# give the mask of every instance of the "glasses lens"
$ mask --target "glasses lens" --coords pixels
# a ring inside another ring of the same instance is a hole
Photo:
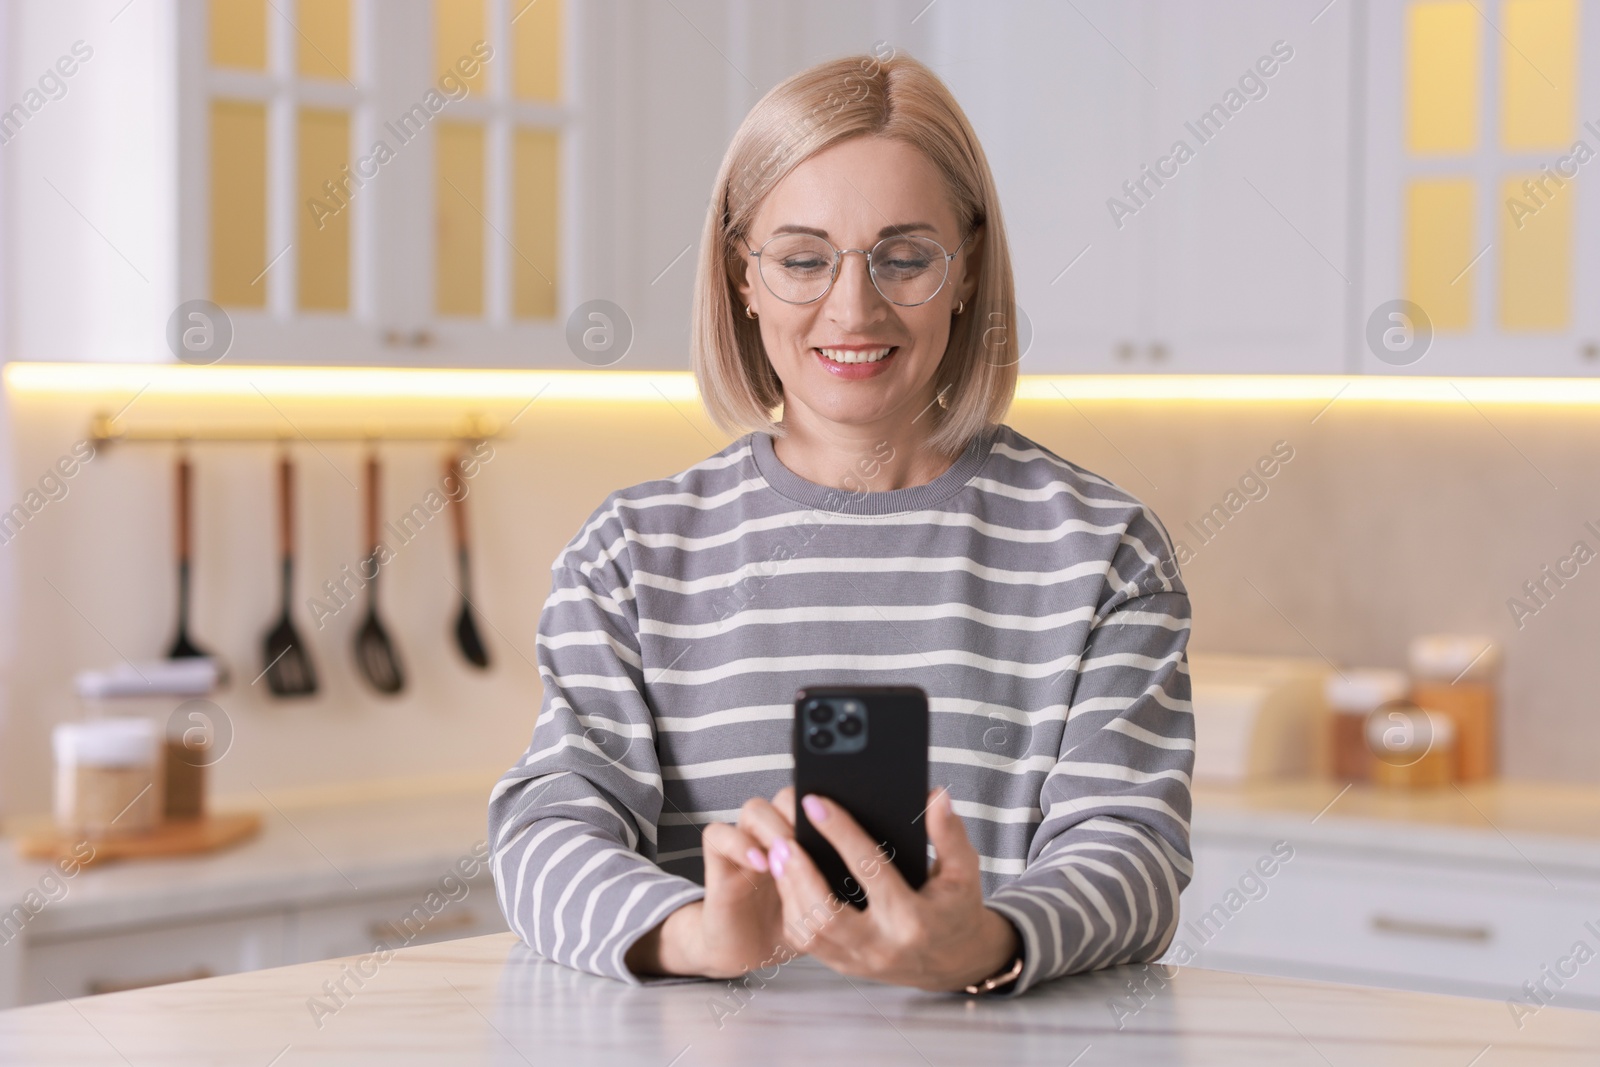
[[[932,239],[914,236],[898,236],[881,240],[872,251],[872,261],[877,285],[885,297],[896,304],[913,305],[925,302],[933,297],[944,283],[948,261],[943,247]]]
[[[763,281],[772,293],[780,299],[794,303],[806,303],[819,298],[826,292],[831,282],[835,257],[832,244],[814,236],[799,234],[781,234],[771,239],[761,248],[758,260]]]

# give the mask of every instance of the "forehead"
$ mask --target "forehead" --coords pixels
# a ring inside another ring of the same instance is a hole
[[[932,223],[945,235],[954,234],[958,223],[950,192],[939,170],[921,150],[902,141],[881,137],[857,137],[826,148],[800,163],[776,185],[758,208],[752,229],[763,235],[780,226],[791,224],[824,229],[834,240],[864,241],[887,226],[923,221]]]

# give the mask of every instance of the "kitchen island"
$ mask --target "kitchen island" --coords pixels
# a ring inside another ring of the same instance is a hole
[[[1050,982],[1015,1000],[926,993],[843,978],[807,959],[798,960],[744,989],[725,982],[682,982],[642,988],[579,973],[542,960],[506,933],[399,950],[391,956],[329,960],[0,1012],[0,1063],[29,1065],[234,1064],[286,1067],[302,1064],[590,1064],[686,1067],[717,1064],[993,1064],[1020,1065],[1343,1064],[1459,1067],[1502,1064],[1591,1065],[1600,1042],[1600,1015],[1551,1007],[1518,1024],[1503,1003],[1202,970],[1128,967]]]

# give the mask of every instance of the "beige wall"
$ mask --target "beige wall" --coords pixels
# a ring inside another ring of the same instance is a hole
[[[1507,697],[1502,733],[1507,773],[1520,777],[1600,781],[1600,735],[1590,682],[1600,602],[1600,568],[1586,567],[1518,632],[1505,601],[1582,539],[1600,547],[1583,522],[1600,519],[1600,493],[1591,488],[1600,424],[1591,409],[1384,405],[1337,401],[1313,422],[1322,404],[1141,403],[1020,403],[1009,420],[1017,429],[1146,499],[1195,556],[1184,569],[1194,599],[1196,649],[1323,655],[1343,665],[1400,665],[1409,636],[1441,629],[1488,633],[1505,642]],[[494,772],[521,754],[538,706],[533,636],[552,558],[610,489],[683,469],[726,443],[690,405],[535,402],[473,485],[477,594],[496,666],[484,676],[464,666],[448,641],[456,607],[450,537],[442,516],[385,568],[382,609],[405,655],[412,684],[400,699],[378,700],[356,681],[349,647],[361,611],[346,608],[315,633],[303,603],[319,583],[359,557],[359,446],[298,444],[302,514],[298,620],[309,636],[325,686],[314,702],[273,702],[258,682],[261,636],[277,613],[269,446],[231,445],[198,450],[195,635],[233,663],[233,685],[215,699],[234,723],[235,746],[214,769],[214,789],[234,795],[408,776]],[[76,670],[161,656],[174,625],[169,448],[123,444],[102,453],[0,553],[12,570],[14,632],[0,735],[0,809],[11,815],[48,807],[50,725],[83,713],[70,689]],[[30,399],[11,408],[14,496],[84,435],[89,408],[69,398]],[[1281,440],[1295,455],[1208,545],[1185,530]],[[386,516],[408,510],[439,477],[436,447],[400,443],[387,448]]]

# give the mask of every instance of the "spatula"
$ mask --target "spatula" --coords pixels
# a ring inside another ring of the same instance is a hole
[[[465,495],[463,490],[461,497],[452,499],[451,507],[455,534],[461,601],[461,606],[454,630],[457,646],[468,662],[479,668],[487,668],[489,664],[488,651],[477,626],[471,602],[471,590]],[[459,458],[451,458],[446,460],[446,479],[454,478],[456,484],[466,488]]]
[[[391,695],[400,692],[404,686],[404,676],[397,650],[377,614],[378,579],[382,564],[378,558],[378,520],[380,493],[380,467],[376,453],[368,456],[366,484],[366,543],[369,550],[371,575],[367,584],[367,615],[356,635],[354,649],[358,667],[365,678],[380,693]]]
[[[177,632],[167,654],[168,659],[202,658],[211,655],[195,644],[188,633],[191,575],[191,498],[192,470],[187,454],[180,454],[176,466],[175,476],[178,597],[177,612]]]
[[[278,480],[279,530],[281,565],[281,614],[277,623],[267,635],[264,642],[265,674],[270,691],[278,697],[298,697],[311,695],[317,691],[316,674],[307,648],[294,627],[291,616],[293,565],[293,466],[286,454],[280,459]]]

